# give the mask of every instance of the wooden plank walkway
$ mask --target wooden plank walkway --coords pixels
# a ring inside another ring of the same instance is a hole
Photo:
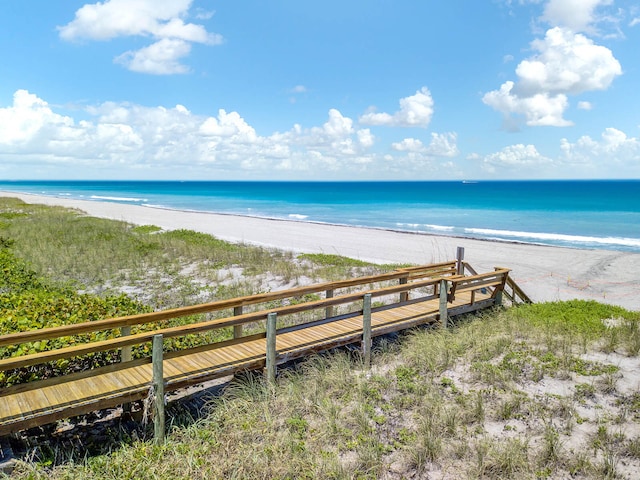
[[[149,395],[154,381],[150,357],[118,363],[95,369],[13,386],[0,390],[0,435],[53,422],[62,419],[143,399]],[[401,300],[373,308],[371,315],[371,336],[378,336],[419,325],[438,322],[442,315],[453,316],[491,307],[498,302],[508,276],[507,269],[469,277],[454,274],[454,269],[448,269],[449,276],[426,277],[414,270],[405,281],[401,280],[399,286],[385,286],[376,290],[368,290],[333,298],[333,292],[323,300],[272,309],[280,315],[352,302],[367,292],[387,299],[392,294],[405,293]],[[266,353],[268,348],[266,331],[255,334],[165,354],[162,360],[164,388],[166,392],[244,371],[268,368]],[[276,331],[276,365],[320,351],[363,341],[364,310],[357,311],[283,328]],[[217,328],[237,324],[241,325],[266,316],[266,310],[208,322]],[[34,358],[0,359],[0,368],[6,370],[16,366],[43,363]],[[433,288],[432,294],[411,300],[407,299],[406,292],[420,288],[425,289],[425,285]],[[127,336],[110,343],[121,348],[126,344]],[[138,335],[142,341],[147,341],[154,332]],[[315,290],[328,292],[327,284],[317,285]],[[134,334],[130,343],[140,343]],[[0,337],[0,344],[9,342],[5,337]],[[247,298],[238,301],[242,304],[250,303]],[[446,306],[446,314],[442,311],[443,300]],[[171,333],[172,329],[156,331]],[[371,276],[362,281],[371,282]],[[284,298],[282,292],[274,292]]]

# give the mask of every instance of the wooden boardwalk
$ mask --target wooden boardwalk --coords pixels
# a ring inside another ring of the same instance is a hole
[[[364,352],[370,351],[370,338],[423,324],[436,323],[446,326],[448,317],[488,308],[498,304],[507,284],[513,284],[512,291],[516,295],[515,283],[509,281],[507,268],[469,277],[459,273],[465,267],[459,261],[403,269],[387,274],[322,284],[154,313],[0,336],[0,345],[9,345],[109,329],[120,329],[120,337],[36,354],[0,360],[0,371],[13,371],[44,363],[100,351],[120,350],[122,361],[99,368],[17,385],[0,390],[0,436],[66,418],[143,399],[154,393],[161,396],[156,408],[161,408],[166,392],[244,371],[262,369],[275,376],[276,365],[323,350],[354,343],[362,344]],[[154,357],[131,359],[130,346],[233,326],[234,338],[191,348],[162,353],[162,348],[155,348]],[[174,327],[131,333],[131,327],[198,313],[228,311],[233,313],[225,317]],[[308,315],[302,323],[269,327],[269,319],[279,320],[301,312]],[[284,305],[245,313],[243,309],[250,305],[259,306],[277,300],[283,301]],[[324,298],[298,303],[302,295],[323,293]],[[243,336],[242,325],[258,332]],[[372,307],[371,298],[377,299]]]

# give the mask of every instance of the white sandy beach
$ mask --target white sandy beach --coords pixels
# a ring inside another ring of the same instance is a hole
[[[139,225],[152,224],[167,229],[189,229],[211,234],[224,240],[271,247],[298,252],[337,254],[380,263],[429,263],[454,259],[458,245],[465,248],[465,259],[478,271],[487,271],[499,266],[512,269],[512,276],[534,301],[548,301],[574,299],[592,299],[621,306],[633,310],[640,310],[640,254],[605,250],[584,250],[398,232],[367,228],[340,226],[207,213],[175,211],[141,206],[77,200],[4,192],[0,192],[0,196],[21,198],[24,202],[63,206],[79,209],[93,216],[124,221]]]

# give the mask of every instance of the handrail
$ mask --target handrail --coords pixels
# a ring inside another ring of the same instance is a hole
[[[404,278],[416,278],[410,273],[423,269],[425,274],[429,272],[440,273],[446,273],[445,266],[455,266],[455,261],[399,269],[391,273],[361,277],[353,279],[322,283],[290,289],[222,300],[196,305],[160,311],[81,323],[8,334],[0,335],[0,346],[12,345],[22,343],[74,335],[129,326],[152,323],[170,319],[228,309],[314,293]]]
[[[454,299],[456,294],[461,292],[470,291],[474,292],[483,288],[490,287],[494,288],[492,296],[495,297],[499,291],[503,291],[505,283],[507,280],[510,269],[502,268],[496,268],[495,271],[481,274],[475,274],[471,276],[454,277],[451,281],[452,285],[448,297],[450,302]]]
[[[135,345],[151,341],[154,335],[162,334],[164,338],[169,338],[182,336],[264,320],[269,313],[277,313],[282,316],[353,302],[362,299],[363,293],[359,292],[336,297],[274,308],[255,312],[202,322],[144,332],[121,337],[51,350],[28,355],[8,358],[0,360],[0,371],[30,366],[89,353],[104,351]],[[440,282],[438,278],[366,291],[374,297],[388,295],[436,285]]]
[[[512,290],[513,294],[511,296],[505,288],[505,293],[512,303],[516,304],[519,297],[522,302],[530,304],[534,302],[532,300],[510,276],[507,280],[507,284]]]

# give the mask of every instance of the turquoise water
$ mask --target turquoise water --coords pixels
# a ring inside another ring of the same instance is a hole
[[[108,181],[0,181],[0,190],[21,192],[59,197],[142,205],[168,209],[204,211],[301,221],[373,227],[393,230],[586,248],[598,248],[640,252],[640,180],[599,181],[495,181],[467,182],[214,182]]]

